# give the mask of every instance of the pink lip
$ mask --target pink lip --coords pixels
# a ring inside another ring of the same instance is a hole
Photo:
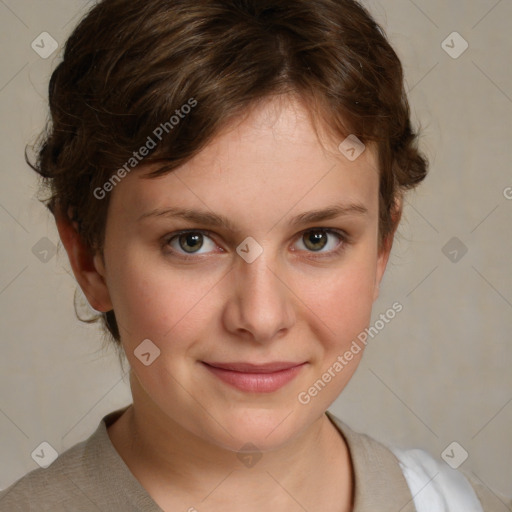
[[[267,363],[260,365],[256,365],[249,363],[216,363],[218,362],[207,363],[203,362],[204,366],[223,381],[242,391],[251,392],[267,393],[276,391],[292,380],[306,363],[282,362]]]

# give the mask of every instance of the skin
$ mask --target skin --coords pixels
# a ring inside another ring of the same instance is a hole
[[[129,468],[163,510],[233,511],[304,510],[351,511],[354,485],[351,461],[345,441],[324,413],[346,385],[358,366],[362,351],[308,404],[299,403],[298,394],[309,389],[367,326],[392,245],[393,233],[378,247],[378,173],[376,150],[370,145],[353,163],[336,149],[340,141],[316,133],[302,104],[292,97],[269,99],[256,107],[244,119],[225,128],[200,154],[178,169],[158,179],[143,179],[153,166],[140,167],[122,180],[112,193],[107,219],[104,251],[93,256],[81,243],[72,226],[60,216],[56,222],[76,277],[91,305],[99,311],[115,310],[130,368],[130,382],[134,403],[108,430],[111,441]],[[249,393],[234,388],[218,379],[201,361],[241,361],[257,363],[282,360],[306,363],[292,381],[272,393]],[[139,218],[150,211],[174,207],[213,212],[229,219],[236,230],[161,215]],[[337,204],[357,204],[367,212],[352,211],[331,219],[289,227],[288,221],[299,214]],[[248,264],[235,250],[250,235],[264,250],[256,260]],[[133,353],[146,338],[160,349],[160,355],[147,367]],[[246,467],[236,455],[247,442],[255,445],[263,457],[252,467]],[[167,236],[184,229],[209,231],[198,245]],[[345,242],[329,229],[349,234]],[[306,244],[312,233],[319,233],[320,239]],[[186,262],[178,254],[192,256]]]

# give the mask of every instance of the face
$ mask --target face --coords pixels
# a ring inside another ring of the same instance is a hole
[[[275,448],[295,438],[318,419],[343,389],[358,366],[362,350],[337,371],[332,368],[370,321],[371,310],[387,260],[387,251],[378,251],[378,176],[376,154],[370,146],[354,162],[346,158],[332,141],[319,140],[301,105],[289,97],[289,101],[269,100],[245,119],[222,132],[199,155],[178,169],[154,180],[142,178],[154,168],[141,167],[124,178],[113,190],[107,219],[104,258],[94,260],[103,275],[132,372],[132,384],[158,414],[208,442],[236,451],[249,441],[263,451]],[[316,394],[307,392],[331,367],[331,379]]]

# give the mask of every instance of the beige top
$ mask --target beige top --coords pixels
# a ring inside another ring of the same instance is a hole
[[[29,473],[0,493],[0,512],[24,512],[33,511],[64,512],[163,512],[133,475],[113,446],[106,430],[124,411],[127,407],[112,412],[104,417],[94,433],[87,439],[75,445],[60,455],[48,469],[39,468]],[[415,512],[411,495],[396,458],[388,448],[364,434],[356,433],[328,411],[327,415],[346,440],[351,455],[355,477],[355,500],[353,512]],[[512,501],[507,501],[502,497],[498,498],[491,490],[471,482],[486,512],[512,512]]]

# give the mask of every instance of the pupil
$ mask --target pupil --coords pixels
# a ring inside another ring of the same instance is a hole
[[[188,233],[180,235],[180,246],[187,252],[193,252],[198,249],[202,246],[202,236],[200,233],[190,234],[192,233]],[[192,251],[186,246],[192,247]]]
[[[309,248],[313,250],[316,250],[321,249],[325,246],[327,242],[325,238],[325,233],[318,231],[314,232],[310,232],[310,235],[306,237],[306,241],[305,245]],[[317,244],[320,243],[320,246],[315,246],[315,244]]]

